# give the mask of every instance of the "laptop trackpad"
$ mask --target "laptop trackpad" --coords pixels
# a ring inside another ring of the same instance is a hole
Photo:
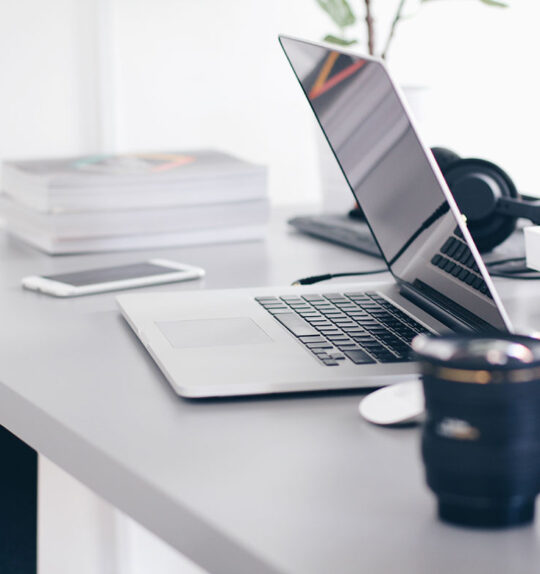
[[[157,326],[171,345],[175,348],[186,348],[243,345],[266,343],[272,340],[253,320],[247,317],[236,317],[236,318],[168,321],[156,322]]]

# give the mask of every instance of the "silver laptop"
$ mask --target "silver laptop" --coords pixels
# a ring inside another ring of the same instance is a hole
[[[418,370],[410,355],[410,343],[418,333],[460,330],[481,332],[511,330],[509,320],[457,207],[431,155],[420,141],[402,97],[381,61],[351,52],[287,37],[280,37],[281,45],[355,197],[361,207],[394,280],[376,285],[357,284],[214,291],[128,294],[117,297],[122,313],[178,394],[191,398],[382,386],[411,377]]]

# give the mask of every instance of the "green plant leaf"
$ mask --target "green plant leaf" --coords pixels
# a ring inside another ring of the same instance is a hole
[[[351,26],[356,23],[356,17],[349,4],[348,0],[316,0],[318,4],[330,17],[337,26],[341,29]]]
[[[352,45],[357,43],[357,40],[348,40],[329,34],[331,35],[327,35],[322,39],[326,42],[339,45],[342,46],[347,46]]]
[[[507,2],[506,2],[499,0],[481,0],[479,1],[488,6],[496,7],[501,8],[507,8],[511,5]],[[434,0],[420,0],[421,4],[422,3],[432,2]]]
[[[505,8],[510,7],[508,3],[497,0],[479,0],[484,4],[495,7]]]

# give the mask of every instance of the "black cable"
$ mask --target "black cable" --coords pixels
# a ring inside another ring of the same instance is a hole
[[[504,274],[500,273],[502,274],[492,274],[493,277],[510,279],[527,281],[531,281],[540,280],[540,275],[534,276],[523,276]]]
[[[535,275],[535,276],[515,274],[505,273],[490,273],[491,276],[495,277],[511,279],[520,280],[540,280],[540,274]]]
[[[526,268],[527,267],[521,267],[523,268],[511,269],[505,269],[497,271],[490,272],[490,275],[500,274],[509,275],[533,274],[538,274],[538,272],[534,270]]]
[[[302,278],[293,282],[292,286],[305,285],[310,285],[336,278],[352,276],[363,276],[377,274],[387,272],[388,268],[359,272],[353,272],[330,274],[326,274]],[[500,272],[494,271],[490,271],[490,276],[503,278],[525,280],[540,280],[540,273],[532,269],[524,267],[516,269],[510,269]],[[494,267],[510,263],[521,261],[525,261],[525,257],[513,257],[485,263],[486,267]],[[536,273],[537,275],[531,276],[530,273]]]
[[[524,266],[520,268],[510,268],[499,271],[490,271],[490,276],[510,279],[529,280],[540,280],[540,273],[537,271]],[[513,263],[523,261],[525,261],[525,257],[514,257],[486,263],[486,267],[492,268],[509,263]]]
[[[521,256],[522,257],[514,257],[485,263],[486,267],[490,267],[519,261],[525,261],[525,257]]]
[[[337,273],[333,274],[326,274],[314,276],[307,277],[297,280],[292,283],[293,286],[304,285],[309,285],[339,277],[356,276],[363,276],[388,272],[388,267],[383,269],[373,270],[369,271],[357,272]]]

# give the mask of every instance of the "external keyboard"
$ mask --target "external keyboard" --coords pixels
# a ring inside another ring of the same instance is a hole
[[[304,233],[336,243],[359,251],[380,258],[381,254],[370,230],[365,221],[361,220],[357,217],[333,214],[319,214],[321,215],[303,216],[299,216],[287,221],[291,226]]]
[[[301,296],[257,297],[256,301],[278,321],[306,346],[317,359],[327,366],[338,366],[349,361],[358,364],[407,362],[411,360],[411,342],[417,334],[429,332],[426,328],[396,306],[376,292],[311,294]]]

